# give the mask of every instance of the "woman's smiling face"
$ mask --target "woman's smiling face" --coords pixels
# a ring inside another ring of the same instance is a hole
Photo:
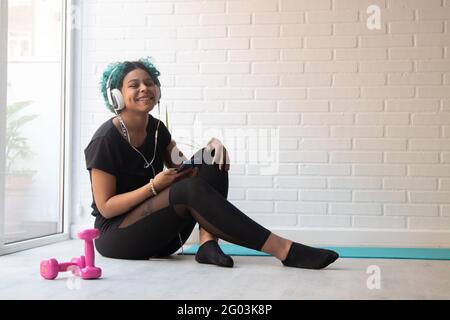
[[[155,105],[160,101],[160,90],[151,77],[145,70],[138,68],[130,72],[124,77],[121,91],[124,98],[126,108],[147,113],[151,111]]]

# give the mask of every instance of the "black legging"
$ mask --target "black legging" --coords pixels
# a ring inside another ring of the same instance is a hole
[[[197,223],[208,232],[226,241],[260,251],[271,232],[251,219],[226,200],[228,192],[228,173],[218,169],[218,165],[209,165],[203,162],[196,177],[186,178],[171,185],[156,196],[145,201],[134,209],[142,218],[129,226],[110,229],[102,233],[99,239],[95,240],[96,249],[102,256],[120,259],[127,259],[146,260],[152,257],[168,256],[176,252],[189,237]],[[202,155],[203,149],[196,153],[195,157]]]

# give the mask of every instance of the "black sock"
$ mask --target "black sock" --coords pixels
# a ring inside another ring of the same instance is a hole
[[[225,267],[233,267],[234,263],[233,259],[229,256],[224,254],[217,242],[214,240],[210,240],[201,245],[198,250],[195,257],[196,261],[200,263],[207,264],[212,264]]]
[[[291,247],[285,260],[282,261],[283,265],[287,266],[294,267],[309,269],[320,269],[324,268],[338,259],[339,255],[335,252],[330,250],[315,248],[293,242]]]

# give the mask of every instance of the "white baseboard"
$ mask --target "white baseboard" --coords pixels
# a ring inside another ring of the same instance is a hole
[[[416,248],[425,247],[436,248],[445,247],[450,248],[450,231],[411,230],[395,229],[391,230],[357,229],[359,230],[345,229],[299,229],[277,228],[270,228],[271,231],[280,236],[295,241],[314,246],[356,246],[379,247],[411,247]],[[72,239],[77,239],[77,232],[84,229],[92,228],[92,225],[72,225],[70,235]],[[185,244],[193,244],[198,243],[198,227],[196,227]]]

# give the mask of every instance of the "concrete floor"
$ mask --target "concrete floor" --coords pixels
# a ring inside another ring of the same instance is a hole
[[[450,299],[450,261],[399,260],[373,259],[340,259],[327,269],[319,271],[283,267],[274,257],[234,257],[236,267],[229,269],[195,263],[194,256],[174,256],[168,259],[156,259],[148,261],[130,261],[109,259],[97,256],[96,264],[104,270],[102,280],[87,281],[72,277],[69,273],[62,273],[56,280],[50,281],[42,279],[39,274],[39,263],[42,258],[54,257],[60,261],[69,261],[72,257],[83,254],[83,242],[75,240],[38,248],[0,257],[0,299],[95,299],[156,299],[160,300],[207,299],[237,300],[250,299],[272,299],[276,300],[307,299]],[[373,277],[375,273],[367,274],[369,266],[379,266],[381,288],[370,290],[367,285],[369,277]]]

